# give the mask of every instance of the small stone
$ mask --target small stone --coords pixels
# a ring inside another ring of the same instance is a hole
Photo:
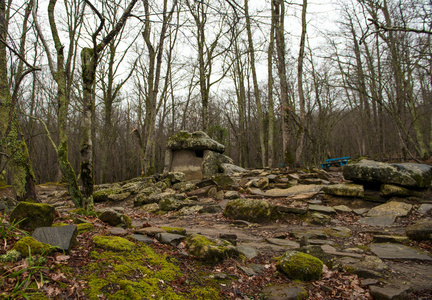
[[[244,266],[238,266],[238,268],[244,272],[248,277],[251,277],[256,275],[255,271],[251,268]]]
[[[387,216],[392,216],[396,217],[407,216],[410,212],[412,208],[412,205],[407,203],[395,201],[392,201],[375,207],[370,210],[367,214],[368,217]]]
[[[278,270],[284,274],[292,280],[298,280],[305,281],[318,280],[321,275],[323,266],[323,262],[317,258],[305,253],[295,251],[291,251],[283,254],[279,259],[276,265]]]
[[[271,244],[272,244],[289,248],[290,249],[296,249],[300,247],[300,244],[294,241],[289,240],[285,239],[269,238],[267,238],[266,241],[267,242]]]
[[[226,240],[233,244],[235,247],[237,244],[237,235],[235,234],[227,234],[221,233],[219,236],[220,239]]]
[[[300,300],[307,299],[308,297],[308,292],[303,287],[299,286],[295,286],[276,284],[277,285],[272,285],[264,288],[262,292],[267,297],[264,299],[273,300]]]
[[[239,193],[236,191],[226,191],[224,195],[224,198],[227,199],[238,199],[239,197]]]
[[[430,211],[431,209],[432,211],[432,204],[426,203],[427,204],[422,204],[418,207],[417,212],[421,214],[422,215],[423,215]]]

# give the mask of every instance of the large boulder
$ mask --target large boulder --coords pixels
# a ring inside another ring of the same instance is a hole
[[[260,223],[268,222],[277,218],[279,214],[276,208],[268,203],[267,201],[254,199],[236,199],[228,202],[223,212],[224,216],[228,218],[237,219]]]
[[[283,254],[278,260],[276,266],[278,270],[292,280],[310,281],[319,279],[321,275],[323,267],[323,262],[319,259],[308,254],[296,251],[290,251]]]
[[[13,210],[10,215],[11,222],[20,222],[19,225],[20,228],[28,231],[32,231],[39,227],[49,227],[52,225],[55,218],[55,208],[49,204],[37,203],[24,202],[20,202]]]
[[[431,186],[432,178],[432,167],[424,164],[404,163],[397,163],[391,164],[364,159],[355,164],[344,166],[343,173],[345,179],[354,181],[355,182],[362,182],[380,184],[394,184],[402,186],[420,188],[426,188]]]
[[[225,146],[210,138],[205,132],[199,131],[191,133],[185,131],[181,131],[169,138],[167,142],[167,148],[174,150],[186,149],[191,150],[211,150],[222,154],[225,150]]]

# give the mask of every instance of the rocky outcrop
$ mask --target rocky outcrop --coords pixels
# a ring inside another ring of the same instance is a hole
[[[394,184],[407,187],[422,188],[426,188],[431,186],[432,178],[432,167],[424,164],[404,163],[391,164],[364,159],[355,164],[345,166],[343,170],[343,175],[345,179],[354,181],[355,182],[360,182],[380,184]]]

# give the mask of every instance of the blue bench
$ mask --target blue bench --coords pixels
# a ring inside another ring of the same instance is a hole
[[[350,156],[346,157],[327,159],[326,158],[325,163],[321,164],[322,168],[324,169],[328,169],[332,166],[343,166],[347,165],[350,158]]]

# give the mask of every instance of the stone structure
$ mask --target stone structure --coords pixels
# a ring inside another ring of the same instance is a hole
[[[224,164],[233,164],[233,160],[230,158],[222,154],[225,150],[225,146],[212,139],[205,133],[201,131],[190,133],[186,131],[181,131],[167,140],[167,148],[165,158],[165,162],[164,173],[171,172],[183,172],[186,176],[185,180],[192,180],[196,179],[200,180],[206,178],[211,178],[212,175],[223,172],[221,165]]]

